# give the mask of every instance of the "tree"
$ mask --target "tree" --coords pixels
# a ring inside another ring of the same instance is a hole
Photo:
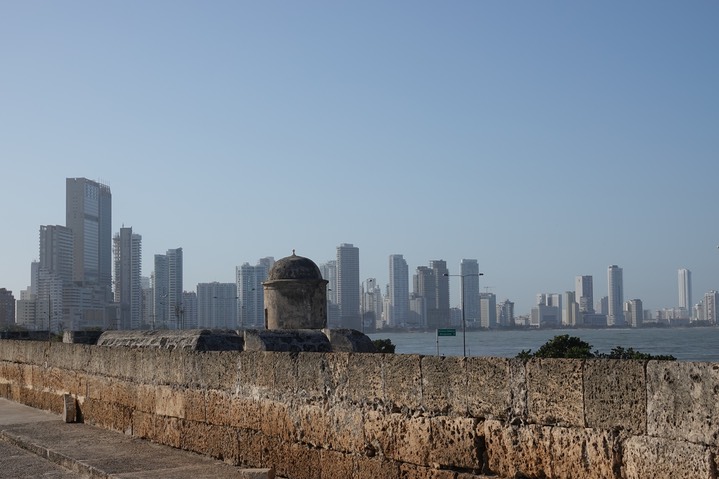
[[[392,343],[390,339],[376,339],[372,341],[378,353],[395,353],[396,346]]]
[[[631,348],[626,349],[622,347],[618,346],[614,348],[609,353],[591,352],[593,346],[577,337],[571,337],[568,335],[558,335],[548,341],[543,345],[534,353],[529,350],[523,350],[517,354],[517,358],[526,360],[532,358],[564,358],[585,359],[598,358],[615,359],[666,360],[676,360],[675,356],[667,355],[654,355],[647,353],[642,353]]]
[[[626,349],[620,346],[616,346],[608,353],[597,354],[597,357],[601,358],[618,359],[630,359],[647,360],[651,359],[656,360],[676,360],[676,357],[669,355],[654,355],[637,351],[630,347],[631,348]]]
[[[568,335],[558,335],[548,341],[543,345],[532,355],[531,350],[523,351],[517,356],[526,359],[531,357],[542,358],[566,358],[585,359],[595,357],[591,351],[592,346],[584,341],[577,337],[571,337]]]

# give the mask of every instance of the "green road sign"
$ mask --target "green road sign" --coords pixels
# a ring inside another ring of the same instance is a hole
[[[456,336],[456,329],[446,328],[444,329],[437,329],[437,336]]]

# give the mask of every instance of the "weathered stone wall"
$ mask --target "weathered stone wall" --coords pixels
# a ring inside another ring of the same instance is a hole
[[[532,360],[528,362],[499,358],[466,358],[402,355],[335,353],[224,352],[117,348],[74,344],[0,340],[0,396],[40,408],[62,413],[64,393],[76,397],[79,416],[86,422],[247,466],[275,468],[278,475],[290,478],[401,478],[465,479],[488,476],[507,478],[717,478],[719,435],[719,364],[675,362],[595,360]]]

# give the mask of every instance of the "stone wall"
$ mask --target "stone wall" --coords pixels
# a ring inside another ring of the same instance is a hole
[[[532,360],[525,363],[514,359],[342,353],[232,352],[115,348],[75,344],[0,340],[0,396],[32,406],[62,413],[64,393],[76,397],[79,417],[85,422],[251,467],[274,467],[278,475],[290,478],[378,478],[465,479],[489,476],[505,478],[716,478],[719,437],[719,364],[678,362],[595,360]]]

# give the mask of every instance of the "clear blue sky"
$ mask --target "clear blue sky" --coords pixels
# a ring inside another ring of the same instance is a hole
[[[361,275],[387,283],[389,254],[404,254],[411,271],[433,259],[445,259],[456,274],[461,258],[477,258],[484,275],[481,286],[516,302],[516,313],[527,313],[537,293],[573,290],[575,275],[593,274],[596,298],[606,294],[606,266],[616,263],[624,268],[625,299],[639,298],[651,309],[677,305],[677,268],[686,267],[693,271],[695,303],[708,289],[719,289],[719,225],[716,211],[719,194],[719,3],[715,1],[668,1],[514,2],[458,1],[267,2],[154,0],[146,1],[8,1],[0,3],[0,131],[2,226],[0,285],[18,293],[30,283],[30,262],[38,257],[38,226],[65,223],[65,177],[88,177],[112,187],[114,232],[124,224],[143,236],[143,275],[151,275],[153,255],[177,247],[184,248],[186,290],[201,282],[234,281],[234,266],[270,255],[278,259],[295,250],[319,263],[333,258],[340,242],[360,247]]]

